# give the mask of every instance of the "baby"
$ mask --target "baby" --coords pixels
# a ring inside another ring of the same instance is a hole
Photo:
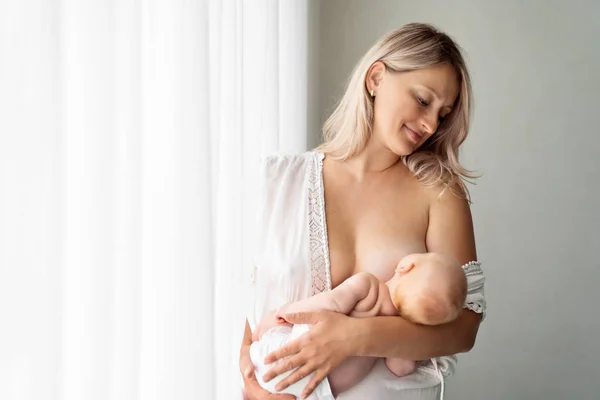
[[[264,383],[261,376],[272,366],[266,366],[263,361],[266,355],[299,336],[293,334],[290,324],[284,318],[284,314],[289,313],[326,310],[343,313],[353,317],[388,316],[399,315],[415,323],[427,325],[437,325],[450,322],[457,318],[462,310],[467,292],[467,284],[465,275],[460,265],[453,259],[438,253],[410,254],[399,261],[394,276],[384,284],[370,273],[362,272],[352,276],[330,291],[320,293],[312,297],[284,305],[279,309],[266,314],[253,332],[253,341],[250,354],[255,367],[257,379],[264,389],[274,393],[276,384],[291,372],[285,374]],[[373,357],[352,357],[333,370],[328,376],[331,392],[319,385],[315,391],[317,398],[324,398],[319,393],[336,396],[352,387],[366,376],[377,359]],[[412,373],[416,368],[416,361],[395,358],[386,358],[386,365],[393,374],[402,376]],[[300,397],[301,392],[311,379],[310,375],[282,391]]]

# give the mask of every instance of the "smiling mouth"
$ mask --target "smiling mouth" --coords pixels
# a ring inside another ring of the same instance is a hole
[[[409,135],[413,142],[418,143],[421,139],[422,135],[421,135],[408,127],[408,126],[405,125],[405,127]]]

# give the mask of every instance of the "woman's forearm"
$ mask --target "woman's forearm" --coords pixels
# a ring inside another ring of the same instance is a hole
[[[384,357],[398,357],[413,360],[422,360],[434,357],[445,356],[469,351],[473,346],[481,318],[479,314],[465,310],[457,320],[447,324],[436,326],[428,326],[415,324],[401,317],[378,317],[355,319],[356,327],[353,334],[357,344],[355,355],[361,356]]]

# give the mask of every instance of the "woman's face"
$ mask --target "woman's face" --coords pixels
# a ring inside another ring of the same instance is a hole
[[[449,114],[458,95],[459,89],[458,75],[455,69],[448,64],[441,64],[436,66],[409,72],[397,73],[387,72],[383,63],[379,62],[373,65],[368,76],[369,89],[374,89],[375,96],[373,132],[371,139],[376,141],[397,155],[404,156],[412,153],[436,132],[443,118]]]

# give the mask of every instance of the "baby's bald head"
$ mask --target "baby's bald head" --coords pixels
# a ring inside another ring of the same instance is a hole
[[[414,322],[426,325],[437,325],[449,322],[457,318],[462,310],[466,296],[467,288],[466,276],[457,261],[450,257],[437,253],[427,253],[409,255],[399,263],[399,268],[405,271],[401,276],[392,295],[394,301],[401,315]]]

